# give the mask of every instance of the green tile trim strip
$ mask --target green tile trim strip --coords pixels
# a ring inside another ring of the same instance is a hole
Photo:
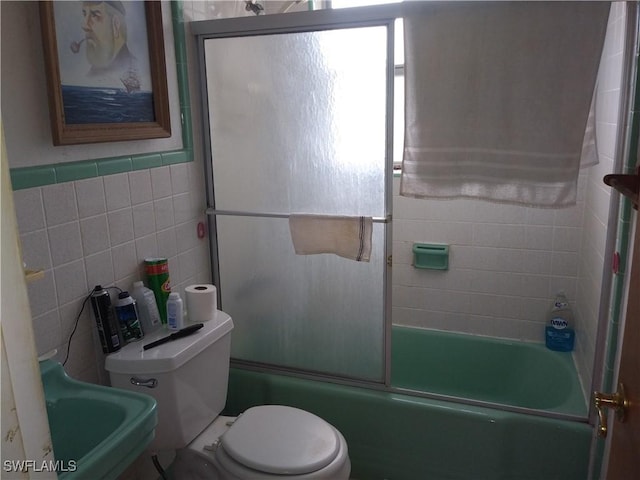
[[[16,190],[37,187],[56,183],[56,172],[53,166],[44,166],[42,167],[30,167],[15,169],[11,169],[10,173],[13,189]]]
[[[163,165],[170,165],[178,163],[183,163],[188,161],[188,152],[184,150],[182,151],[166,152],[161,154]]]
[[[622,315],[622,306],[624,294],[624,279],[627,268],[631,230],[632,207],[631,202],[627,197],[621,195],[617,231],[616,251],[620,254],[619,271],[613,276],[608,327],[602,384],[602,391],[611,392],[618,390],[615,384],[615,364],[619,346],[619,338]],[[623,166],[623,173],[631,173],[635,171],[636,156],[632,152],[637,152],[640,133],[640,84],[637,79],[640,68],[640,57],[636,48],[635,56],[636,64],[632,109],[628,129],[629,140],[626,149],[627,164]],[[604,440],[595,443],[593,454],[593,462],[591,480],[598,478],[603,466],[605,446]]]
[[[163,165],[162,160],[162,156],[159,152],[154,154],[139,155],[134,157],[133,168],[135,170],[141,170],[159,167]]]
[[[172,151],[149,153],[120,157],[107,158],[33,167],[14,168],[10,170],[12,186],[14,190],[18,190],[43,186],[130,171],[154,168],[172,164],[189,162],[193,160],[193,132],[190,103],[186,40],[183,16],[183,6],[181,0],[173,0],[171,4],[179,98],[183,149]]]
[[[99,176],[109,175],[127,172],[134,170],[133,169],[132,157],[117,157],[119,158],[102,159],[97,163],[98,171]]]
[[[94,162],[76,162],[78,163],[60,164],[56,165],[54,168],[56,175],[56,183],[59,183],[94,177],[98,175],[98,165]]]
[[[189,90],[189,84],[187,58],[186,36],[184,27],[183,6],[181,0],[173,0],[171,4],[173,26],[175,54],[180,104],[183,147],[183,151],[186,155],[186,161],[194,160],[192,152],[193,146],[191,108]]]
[[[603,390],[608,391],[615,391],[614,378],[614,370],[615,360],[618,349],[618,342],[621,319],[624,314],[621,307],[624,294],[624,279],[629,259],[629,253],[631,230],[631,226],[633,211],[630,199],[624,196],[620,196],[620,211],[618,221],[618,236],[616,248],[620,256],[620,267],[618,273],[613,278],[610,327],[608,337],[608,349],[605,361],[605,377],[603,381]],[[640,97],[640,83],[637,76],[640,71],[640,57],[636,55],[636,65],[634,93],[634,100],[633,104],[636,109],[630,113],[629,132],[629,138],[626,155],[627,163],[623,168],[625,174],[635,171],[636,153],[640,139],[640,111],[637,107]]]

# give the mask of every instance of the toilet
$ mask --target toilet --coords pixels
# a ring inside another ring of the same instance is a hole
[[[112,386],[150,395],[156,399],[158,419],[154,440],[149,447],[150,451],[177,450],[172,467],[174,477],[187,480],[204,479],[313,479],[348,480],[351,468],[346,441],[338,430],[321,418],[307,411],[285,405],[263,405],[250,408],[237,417],[220,416],[226,402],[229,369],[232,320],[228,314],[218,310],[213,319],[204,323],[202,328],[189,336],[174,340],[143,351],[143,346],[170,334],[165,328],[146,336],[141,341],[130,343],[118,351],[107,356],[105,362]]]

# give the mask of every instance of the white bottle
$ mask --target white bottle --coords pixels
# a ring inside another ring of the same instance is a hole
[[[175,292],[171,292],[169,296],[167,303],[167,326],[169,330],[177,331],[184,327],[183,302],[179,293]]]
[[[148,334],[160,328],[162,325],[160,316],[154,293],[151,289],[145,287],[142,281],[137,281],[133,283],[133,289],[131,295],[136,301],[143,332]]]

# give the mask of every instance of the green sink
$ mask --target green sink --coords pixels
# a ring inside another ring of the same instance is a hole
[[[144,450],[153,441],[157,418],[155,400],[149,396],[124,390],[81,382],[68,377],[60,363],[50,360],[40,361],[40,367],[55,458],[60,466],[58,473],[59,480],[88,479],[116,479]]]

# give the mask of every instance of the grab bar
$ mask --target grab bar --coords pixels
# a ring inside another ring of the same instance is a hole
[[[289,218],[291,214],[277,213],[255,212],[238,211],[226,210],[219,210],[210,207],[206,209],[205,213],[208,215],[221,215],[244,216],[256,217],[277,218]],[[390,223],[392,219],[392,215],[388,215],[385,217],[372,217],[372,221],[375,223]]]

